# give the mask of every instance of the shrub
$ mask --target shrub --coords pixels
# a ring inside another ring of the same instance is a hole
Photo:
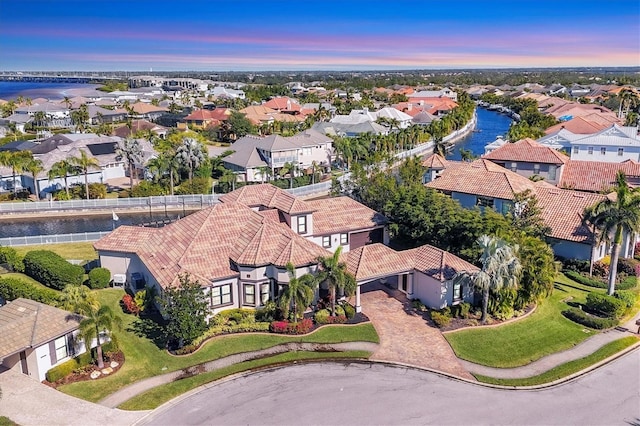
[[[469,317],[470,309],[471,311],[471,306],[470,304],[465,302],[466,303],[462,303],[455,305],[454,304],[451,308],[451,315],[454,317],[461,318],[465,319]]]
[[[6,264],[14,271],[21,272],[24,270],[23,259],[18,254],[16,250],[12,247],[0,247],[0,264]]]
[[[637,277],[640,276],[640,261],[635,259],[625,258],[620,258],[618,262],[618,272],[627,274],[629,276],[633,276]]]
[[[623,281],[616,284],[616,290],[628,290],[636,287],[638,281],[638,277],[634,276],[627,276]]]
[[[286,333],[289,325],[288,321],[275,321],[271,323],[271,325],[270,330],[275,333]]]
[[[80,266],[71,264],[56,253],[46,250],[37,250],[26,253],[24,260],[25,273],[37,281],[49,287],[60,290],[67,285],[77,285],[81,284],[84,273],[84,269]]]
[[[312,320],[308,318],[305,318],[300,321],[291,323],[287,321],[275,321],[271,323],[271,331],[275,333],[286,334],[306,334],[313,328],[313,324]]]
[[[602,261],[596,261],[595,263],[594,261],[592,272],[593,276],[599,277],[605,279],[607,278],[610,272],[610,268],[609,264]]]
[[[0,297],[6,300],[11,301],[21,297],[54,306],[56,306],[59,300],[59,293],[53,290],[29,283],[16,278],[0,278]]]
[[[346,316],[344,308],[340,305],[336,305],[335,308],[335,316]]]
[[[256,322],[249,324],[240,324],[231,326],[229,325],[215,325],[206,330],[202,335],[193,340],[191,344],[184,347],[175,352],[181,354],[191,353],[201,345],[206,340],[213,337],[224,334],[247,332],[266,332],[270,331],[270,323],[266,322]],[[192,346],[191,350],[187,349]]]
[[[565,275],[571,279],[581,284],[597,288],[607,288],[607,283],[599,279],[590,278],[583,275],[579,273],[572,271],[565,271]]]
[[[634,259],[639,260],[640,260],[640,242],[639,242],[635,244],[634,251]]]
[[[570,320],[587,327],[600,330],[615,327],[618,323],[617,319],[609,318],[602,318],[591,316],[584,312],[578,308],[572,307],[562,312],[563,315]]]
[[[158,184],[153,183],[148,181],[143,181],[136,185],[135,185],[131,191],[131,197],[140,197],[159,196],[167,194],[162,187]]]
[[[69,375],[75,370],[81,366],[74,358],[50,369],[45,376],[47,381],[51,382],[55,382]]]
[[[282,319],[282,314],[281,310],[274,301],[268,301],[264,306],[255,310],[255,321],[260,322],[271,322],[278,319]]]
[[[238,308],[239,309],[232,309],[223,311],[217,314],[210,320],[213,324],[218,325],[226,325],[249,324],[253,323],[257,320],[255,318],[256,314],[254,310]]]
[[[626,311],[626,304],[621,300],[614,297],[598,293],[591,292],[587,296],[586,303],[585,305],[589,311],[602,314],[610,318],[615,318],[617,319],[623,316]]]
[[[624,302],[627,308],[629,308],[633,307],[637,299],[636,293],[632,291],[626,290],[616,290],[613,296],[618,299]]]
[[[412,307],[416,310],[420,311],[421,312],[425,312],[427,309],[425,305],[418,299],[414,299],[413,301],[412,299]]]
[[[356,311],[354,307],[352,305],[345,303],[346,304],[342,305],[344,311],[347,318],[348,319],[350,319],[354,317],[356,313]]]
[[[140,309],[131,295],[127,294],[125,294],[121,300],[122,304],[123,311],[126,313],[137,315],[140,313]]]
[[[562,259],[562,268],[563,272],[565,271],[584,272],[588,272],[590,268],[589,261],[584,260],[572,259]]]
[[[314,320],[319,324],[326,324],[328,321],[329,316],[330,318],[330,311],[327,309],[321,309],[316,312],[314,316]]]
[[[451,320],[451,317],[447,314],[440,311],[431,311],[431,318],[434,322],[436,326],[440,328],[445,327],[450,324]]]
[[[88,274],[88,287],[92,289],[102,289],[107,287],[111,279],[111,275],[109,269],[98,267],[91,270]]]

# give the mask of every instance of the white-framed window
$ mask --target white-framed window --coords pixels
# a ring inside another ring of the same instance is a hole
[[[340,234],[340,244],[342,245],[346,245],[349,243],[348,234],[349,233],[344,233]]]
[[[268,282],[266,283],[261,283],[260,286],[260,299],[261,305],[263,305],[267,303],[270,299],[270,283]]]
[[[68,355],[67,341],[66,336],[63,336],[55,340],[54,344],[56,356],[56,358],[58,361],[62,359],[67,357]]]
[[[297,232],[300,234],[306,234],[307,232],[307,225],[306,216],[298,216],[297,219]]]
[[[593,147],[588,147],[588,153],[589,155],[593,155]]]
[[[533,171],[534,169],[534,174],[539,174],[540,172],[540,164],[534,164]]]
[[[624,152],[624,148],[618,148],[617,153],[618,156],[623,156]]]
[[[602,155],[606,155],[606,147],[601,147],[600,150],[600,154]]]
[[[481,207],[489,207],[493,208],[494,204],[494,199],[492,198],[478,196],[477,198],[476,205],[480,206]]]
[[[510,166],[511,170],[511,171],[516,172],[517,170],[517,162],[511,162]]]
[[[243,303],[244,305],[248,305],[255,306],[256,302],[255,295],[255,285],[253,284],[249,284],[245,283],[244,285],[243,283]]]
[[[463,288],[462,283],[463,282],[459,281],[458,282],[454,282],[453,291],[453,300],[455,301],[459,301],[463,299]]]
[[[574,146],[572,150],[573,150],[573,154],[578,154],[579,152],[579,146]]]
[[[312,148],[308,147],[310,148],[303,148],[302,151],[302,155],[305,156],[310,156],[312,153]]]
[[[211,306],[213,307],[218,306],[227,305],[232,303],[232,299],[231,284],[224,284],[224,285],[213,287],[212,286],[210,294],[211,296]]]
[[[323,236],[322,239],[322,247],[325,248],[330,248],[331,246],[331,236]]]

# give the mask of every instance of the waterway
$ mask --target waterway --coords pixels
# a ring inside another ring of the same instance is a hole
[[[83,96],[98,96],[105,93],[96,90],[100,85],[95,84],[34,82],[8,82],[0,81],[0,99],[7,100],[14,100],[19,96],[32,99],[41,98],[52,100],[60,100],[66,97]]]
[[[480,156],[484,154],[484,147],[495,140],[499,136],[505,136],[511,124],[512,120],[509,116],[482,108],[477,108],[477,123],[475,131],[456,143],[454,148],[450,151],[446,158],[453,160],[461,160],[460,149],[470,150],[474,156]]]

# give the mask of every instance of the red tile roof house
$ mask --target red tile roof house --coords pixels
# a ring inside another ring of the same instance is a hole
[[[112,274],[142,274],[148,284],[160,290],[177,284],[179,275],[186,273],[200,282],[208,298],[212,315],[225,309],[241,307],[253,308],[262,306],[268,300],[276,298],[289,279],[285,266],[290,262],[294,265],[297,276],[316,270],[318,256],[328,256],[339,247],[343,247],[343,256],[358,256],[358,250],[370,244],[381,245],[389,243],[384,216],[347,197],[308,201],[304,201],[269,184],[245,186],[220,198],[221,203],[192,214],[166,227],[157,229],[122,226],[94,244],[103,267],[108,268]],[[423,267],[423,274],[430,274],[437,265],[422,263],[383,264],[376,256],[371,261],[351,263],[353,272],[360,281],[356,295],[356,309],[360,311],[360,286],[381,274],[407,275],[414,269]],[[440,265],[471,267],[448,254]],[[439,279],[438,292],[442,289],[441,282],[450,279],[448,272],[440,275],[431,274]],[[418,287],[426,280],[418,280],[415,289],[406,288],[407,294],[422,294]],[[374,276],[367,272],[377,268],[382,272]]]
[[[437,176],[424,185],[449,195],[466,208],[491,208],[505,215],[514,205],[516,194],[529,190],[536,195],[546,224],[552,229],[547,238],[557,256],[594,261],[601,259],[609,252],[605,244],[598,244],[593,233],[582,224],[582,217],[584,209],[604,199],[605,195],[557,188],[544,181],[534,182],[485,159],[480,159],[470,163],[451,161],[430,161],[441,168],[436,175],[429,167],[426,173],[428,177]],[[629,243],[629,235],[624,235],[622,257],[630,257],[633,253],[633,245]]]
[[[81,317],[60,309],[24,298],[19,298],[0,307],[0,372],[3,368],[16,370],[39,381],[43,381],[48,370],[74,357],[86,352],[84,343],[78,341],[78,330]],[[97,342],[94,341],[91,347],[95,347]]]

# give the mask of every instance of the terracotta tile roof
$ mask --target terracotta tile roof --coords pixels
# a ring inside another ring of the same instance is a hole
[[[313,229],[314,235],[325,235],[358,230],[362,230],[374,228],[382,225],[386,223],[385,217],[379,213],[348,197],[347,196],[307,201],[305,202],[314,210],[313,217]]]
[[[146,227],[136,226],[130,226],[124,225],[118,227],[107,235],[94,243],[93,246],[96,250],[108,250],[111,248],[117,248],[117,251],[133,253],[140,249],[145,240],[154,233],[154,229]]]
[[[297,214],[313,212],[315,209],[306,202],[301,200],[285,191],[270,184],[260,184],[256,185],[247,185],[232,192],[224,195],[219,198],[221,202],[237,202],[250,207],[258,207],[275,208],[289,214]]]
[[[616,176],[618,171],[622,170],[628,178],[629,183],[636,182],[640,179],[640,163],[630,160],[620,163],[570,160],[564,167],[562,172],[561,179],[558,186],[562,188],[568,188],[581,191],[600,192],[604,191],[607,192],[616,185]]]
[[[404,251],[396,251],[379,243],[366,245],[346,253],[340,258],[346,263],[348,271],[354,275],[357,281],[362,282],[410,271],[415,269],[442,282],[451,279],[459,271],[477,271],[477,267],[452,254],[432,246],[426,245]]]
[[[585,117],[575,117],[570,120],[552,126],[545,130],[545,134],[549,135],[558,131],[565,129],[575,134],[590,134],[595,133],[607,127],[607,124],[595,122],[589,120]]]
[[[155,112],[164,112],[169,111],[168,108],[161,107],[141,102],[138,102],[131,105],[131,109],[138,114],[145,114]]]
[[[506,161],[510,161],[561,165],[569,161],[569,157],[552,148],[540,144],[532,139],[527,138],[513,143],[507,143],[487,154],[482,157],[489,160]]]
[[[545,224],[551,228],[551,233],[549,236],[554,238],[584,243],[592,241],[592,234],[586,227],[582,226],[582,216],[585,208],[593,205],[607,197],[605,195],[545,187],[537,187],[536,194]]]
[[[259,210],[258,213],[264,217],[277,223],[281,223],[284,222],[284,218],[281,215],[280,211],[274,208],[275,209],[269,209]]]
[[[422,162],[422,166],[427,168],[434,169],[442,169],[446,168],[449,162],[445,158],[438,154],[433,154],[428,157]]]
[[[279,111],[300,111],[301,107],[297,101],[297,100],[289,98],[290,97],[276,97],[271,99],[263,104],[266,107]]]
[[[80,317],[69,312],[44,304],[23,298],[18,298],[0,308],[0,360],[28,348],[34,348],[75,330],[79,327]]]
[[[462,163],[455,166],[445,168],[440,177],[426,184],[427,187],[448,192],[456,192],[508,200],[513,200],[515,195],[526,190],[534,190],[534,185],[532,181],[506,169],[486,159],[481,159],[468,163]]]

